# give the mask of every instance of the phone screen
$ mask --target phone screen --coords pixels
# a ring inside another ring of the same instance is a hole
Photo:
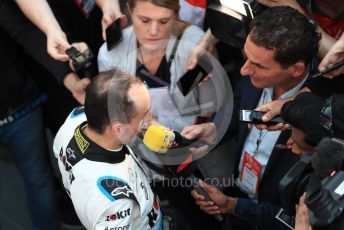
[[[177,85],[181,91],[184,96],[185,96],[190,92],[212,71],[212,67],[209,60],[205,57],[200,57],[198,63],[200,63],[203,65],[197,64],[194,69],[189,70],[178,80]]]
[[[108,51],[112,50],[114,47],[118,45],[121,40],[122,42],[122,35],[121,20],[122,19],[118,18],[106,29],[106,39],[107,47]]]

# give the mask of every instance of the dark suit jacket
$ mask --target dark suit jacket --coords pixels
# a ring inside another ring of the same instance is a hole
[[[258,189],[258,204],[254,203],[248,199],[239,199],[236,211],[239,216],[246,220],[259,229],[284,229],[280,223],[276,223],[276,219],[273,218],[281,205],[281,199],[279,189],[279,183],[283,177],[294,164],[299,160],[298,156],[289,150],[274,148],[271,154]],[[238,166],[240,161],[242,149],[249,131],[247,124],[239,121],[239,110],[242,109],[252,110],[256,108],[263,90],[255,88],[251,83],[250,77],[244,77],[238,85],[235,92],[234,99],[234,106],[232,119],[227,137],[237,135],[238,137],[238,152],[236,153],[235,172],[235,176],[238,177]],[[276,144],[286,144],[291,134],[290,130],[281,132]]]
[[[279,205],[281,204],[279,194],[278,186],[279,182],[292,166],[299,160],[298,156],[289,150],[274,148],[272,152],[265,170],[260,184],[259,185],[258,200],[271,202],[272,204]],[[232,122],[236,122],[238,126],[238,150],[236,157],[236,176],[239,173],[237,172],[243,146],[245,142],[249,130],[246,123],[242,122],[238,122],[239,117],[238,115],[240,109],[245,109],[252,110],[256,108],[263,90],[255,88],[252,84],[249,77],[244,77],[240,83],[235,94],[234,116]],[[290,130],[281,132],[276,144],[286,144],[291,134]]]

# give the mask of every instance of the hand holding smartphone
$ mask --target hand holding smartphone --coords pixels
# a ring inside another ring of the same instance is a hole
[[[121,22],[121,18],[117,18],[106,30],[106,39],[107,47],[108,51],[110,51],[118,45],[122,40],[123,39],[122,34]]]
[[[262,119],[262,118],[265,113],[264,112],[249,110],[240,110],[240,121],[249,123],[258,124],[264,124],[268,126],[272,126],[277,124],[280,123],[285,123],[283,124],[287,123],[280,117],[279,116],[275,117],[269,121],[268,122],[264,122]]]
[[[204,56],[199,57],[198,62],[195,68],[187,71],[182,77],[178,80],[177,85],[180,90],[184,96],[185,96],[191,92],[205,77],[209,75],[209,74],[212,70],[213,69],[209,59],[208,59],[206,55],[202,55]]]

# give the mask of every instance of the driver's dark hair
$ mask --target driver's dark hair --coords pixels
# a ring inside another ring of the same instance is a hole
[[[304,61],[306,65],[310,63],[312,59],[317,55],[319,47],[319,42],[321,38],[321,34],[316,31],[316,24],[310,19],[293,8],[286,6],[280,6],[276,7],[267,8],[262,14],[256,16],[251,22],[249,36],[253,43],[259,46],[276,51],[274,59],[284,68],[286,68],[299,61]]]
[[[129,123],[136,113],[137,112],[135,108],[134,103],[128,95],[129,88],[134,84],[143,84],[139,78],[128,75],[118,70],[114,69],[99,73],[91,82],[86,89],[85,112],[88,123],[88,127],[101,134],[104,132],[106,126],[112,122]]]

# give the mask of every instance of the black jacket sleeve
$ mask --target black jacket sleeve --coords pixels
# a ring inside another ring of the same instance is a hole
[[[22,47],[25,52],[41,65],[45,68],[61,83],[66,75],[71,72],[69,67],[68,62],[62,62],[54,60],[47,52],[47,41],[45,35],[26,18],[14,1],[10,0],[0,0],[0,26],[16,43]]]
[[[320,77],[312,79],[308,82],[307,82],[305,86],[309,88],[312,92],[324,98],[326,98],[330,96],[335,93],[339,93],[343,94],[344,92],[344,76],[343,74],[339,76],[338,76],[333,79],[323,78],[325,77]]]

